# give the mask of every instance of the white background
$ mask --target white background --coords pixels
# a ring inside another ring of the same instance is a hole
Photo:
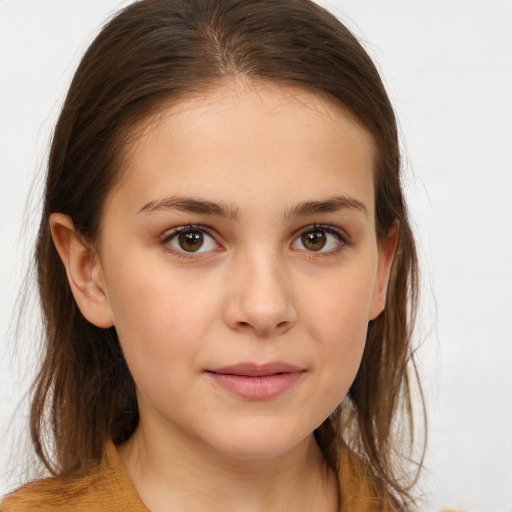
[[[419,352],[429,411],[430,435],[425,474],[421,482],[425,511],[451,506],[475,512],[512,511],[512,58],[512,0],[373,0],[327,0],[320,2],[335,12],[358,36],[377,63],[397,112],[404,141],[406,190],[420,245],[424,295],[418,339],[424,342]],[[33,340],[27,334],[13,345],[13,310],[35,228],[41,191],[40,180],[51,130],[78,59],[105,18],[126,1],[114,0],[0,0],[0,445],[0,495],[16,482],[23,408],[11,424],[14,409],[27,385],[27,376],[16,365],[25,366],[33,351]],[[34,183],[31,203],[26,203],[29,190]]]

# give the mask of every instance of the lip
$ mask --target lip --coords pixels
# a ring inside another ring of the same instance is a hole
[[[217,385],[231,393],[248,400],[266,400],[274,398],[280,395],[295,385],[301,378],[306,371],[302,368],[282,362],[274,362],[266,364],[260,365],[252,363],[245,363],[208,370],[205,372],[212,380]]]

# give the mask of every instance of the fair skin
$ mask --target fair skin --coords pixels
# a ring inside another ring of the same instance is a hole
[[[136,386],[141,421],[134,436],[118,450],[122,461],[145,505],[154,512],[167,510],[249,512],[338,510],[337,478],[324,462],[312,433],[344,398],[360,365],[368,322],[383,311],[390,267],[396,242],[396,228],[381,243],[376,239],[373,184],[374,144],[368,132],[329,101],[298,89],[239,81],[184,100],[153,117],[127,150],[123,173],[105,203],[99,242],[93,247],[83,241],[66,215],[51,215],[52,235],[66,268],[71,288],[84,317],[101,328],[114,325]]]

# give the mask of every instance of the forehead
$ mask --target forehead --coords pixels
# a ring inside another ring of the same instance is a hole
[[[314,194],[327,196],[348,191],[369,202],[368,209],[373,211],[373,175],[375,147],[371,135],[334,101],[323,96],[294,87],[271,84],[231,81],[216,88],[191,95],[171,104],[163,105],[156,114],[140,123],[126,149],[120,178],[113,194],[122,193],[126,198],[137,196],[141,199],[153,200],[160,196],[187,193],[195,186],[196,193],[210,195],[212,200],[247,200],[247,192],[267,203],[273,198],[281,202],[307,200],[309,195]],[[283,197],[283,191],[287,191],[288,197]]]

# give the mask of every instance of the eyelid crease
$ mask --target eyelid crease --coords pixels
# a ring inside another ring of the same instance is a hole
[[[290,248],[295,251],[296,250],[309,254],[309,257],[332,256],[336,254],[344,248],[351,245],[352,241],[350,236],[341,228],[330,224],[313,223],[300,229],[295,234]],[[214,240],[218,248],[222,247],[217,240],[217,236],[213,235],[214,230],[207,226],[195,224],[179,225],[168,230],[160,237],[159,243],[164,247],[166,251],[181,259],[192,261],[200,255],[204,257],[216,251],[214,249],[206,251],[187,251],[176,249],[169,242],[182,233],[194,231],[200,231]],[[325,232],[334,236],[339,240],[339,244],[335,248],[325,251],[311,251],[305,248],[300,250],[292,247],[300,237],[306,233],[316,231]]]
[[[339,237],[346,245],[350,245],[352,241],[351,237],[342,229],[336,226],[328,224],[318,224],[314,223],[299,230],[299,236],[305,233],[316,230],[323,231],[333,234]]]
[[[164,232],[160,239],[162,243],[166,243],[174,237],[182,233],[190,231],[200,231],[208,235],[213,238],[215,238],[213,235],[213,230],[207,226],[191,224],[181,225],[170,229]]]
[[[200,255],[204,257],[215,251],[214,250],[204,251],[194,251],[188,252],[184,250],[179,250],[172,246],[170,243],[175,237],[183,233],[195,231],[200,231],[211,238],[216,243],[217,247],[221,247],[216,238],[212,233],[212,229],[203,225],[197,225],[190,224],[186,225],[178,226],[167,231],[160,237],[159,242],[164,248],[166,252],[171,253],[172,255],[181,259],[190,261],[197,258]]]
[[[313,224],[300,229],[294,239],[290,247],[293,250],[303,254],[309,258],[329,257],[335,256],[348,247],[350,247],[352,243],[351,237],[342,229],[332,225],[320,224]],[[305,234],[316,230],[325,232],[334,236],[337,238],[339,242],[336,247],[325,251],[321,250],[316,251],[305,248],[301,249],[294,248],[293,245]]]

